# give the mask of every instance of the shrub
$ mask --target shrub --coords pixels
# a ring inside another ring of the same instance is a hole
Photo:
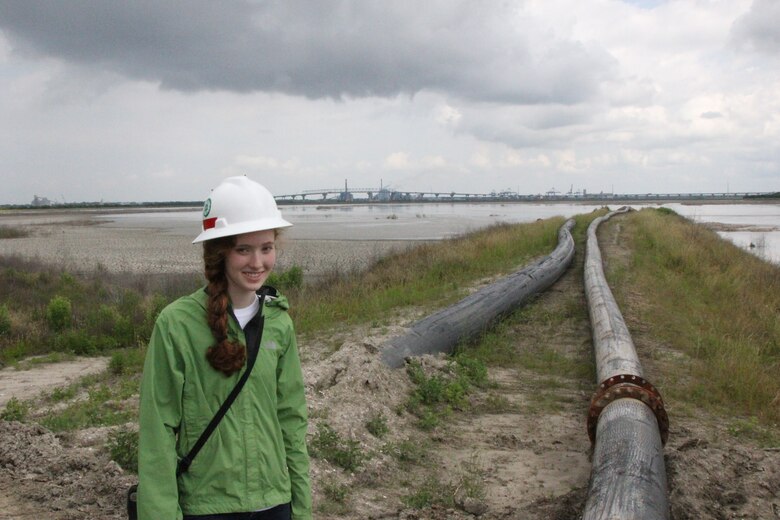
[[[6,363],[18,361],[28,355],[30,348],[28,341],[21,339],[10,346],[0,349],[0,359]]]
[[[366,422],[366,428],[373,436],[381,439],[389,432],[389,428],[387,423],[387,419],[380,413],[376,413],[371,419]]]
[[[0,306],[0,336],[10,333],[11,329],[11,321],[9,312],[7,306],[4,304]]]
[[[6,407],[0,415],[0,419],[8,421],[17,421],[21,422],[25,420],[29,412],[29,405],[26,403],[17,399],[16,397],[12,397],[6,404]]]
[[[71,352],[78,355],[93,355],[97,353],[99,349],[98,344],[95,337],[91,335],[85,330],[71,330],[63,333],[55,338],[54,346],[59,351]],[[106,336],[101,336],[102,340],[102,346],[110,346],[109,338]]]
[[[138,432],[134,430],[118,429],[110,433],[107,445],[111,458],[121,467],[125,470],[134,473],[138,473]]]
[[[293,266],[285,271],[280,272],[274,271],[270,274],[268,279],[267,284],[281,290],[300,289],[303,284],[303,271],[301,267],[297,266]]]
[[[58,332],[70,327],[72,319],[72,308],[70,300],[68,298],[61,296],[56,296],[50,300],[47,309],[46,317],[50,328],[56,332]]]
[[[130,347],[136,345],[136,329],[134,324],[129,317],[119,316],[114,325],[113,333],[116,343],[120,346]]]
[[[141,371],[144,361],[144,350],[132,348],[114,352],[111,357],[108,368],[113,374],[118,375],[135,373]]]
[[[326,423],[319,423],[317,429],[317,431],[309,444],[312,452],[312,456],[324,459],[348,471],[354,471],[358,469],[368,457],[360,451],[358,441],[354,440],[345,440],[340,437],[338,433],[334,431],[332,427]]]
[[[87,316],[87,323],[89,328],[96,333],[107,334],[113,333],[116,323],[119,318],[117,311],[105,304],[101,304],[98,308]]]

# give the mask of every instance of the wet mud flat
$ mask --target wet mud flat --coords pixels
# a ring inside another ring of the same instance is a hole
[[[129,221],[119,223],[113,222],[100,212],[73,211],[0,212],[0,226],[23,229],[29,236],[0,240],[0,255],[16,255],[78,272],[88,272],[99,268],[114,273],[154,274],[175,273],[192,273],[197,276],[202,270],[202,247],[190,243],[197,232],[197,225],[172,225],[161,221],[159,226]],[[419,244],[420,240],[388,240],[380,238],[336,239],[296,238],[293,233],[284,233],[279,241],[278,269],[300,266],[307,277],[314,279],[335,271],[346,272],[363,269],[386,254]]]

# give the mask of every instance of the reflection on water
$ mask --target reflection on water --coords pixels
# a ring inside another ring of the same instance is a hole
[[[500,222],[519,223],[559,216],[566,218],[600,209],[602,204],[590,204],[464,203],[440,203],[432,204],[332,205],[292,205],[279,207],[284,217],[295,225],[284,232],[291,240],[435,240],[455,236]],[[663,205],[696,222],[724,225],[717,230],[720,235],[744,249],[772,262],[780,264],[780,204],[691,204],[672,203]],[[167,233],[194,237],[198,234],[201,215],[199,210],[187,211],[113,214],[104,217],[108,226],[158,229]],[[651,204],[634,204],[632,208],[657,207]]]

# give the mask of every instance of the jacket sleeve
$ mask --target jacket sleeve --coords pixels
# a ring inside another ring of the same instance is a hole
[[[176,444],[176,432],[180,423],[182,412],[181,406],[184,376],[183,363],[174,346],[166,314],[162,313],[154,327],[146,354],[140,390],[139,437],[139,457],[138,520],[180,520],[183,516],[179,505],[176,472],[177,461]]]
[[[312,520],[312,501],[309,471],[309,459],[306,445],[307,415],[305,393],[301,368],[294,331],[291,326],[286,347],[277,364],[277,397],[278,407],[277,412],[285,445],[287,466],[290,475],[292,500],[292,520]]]

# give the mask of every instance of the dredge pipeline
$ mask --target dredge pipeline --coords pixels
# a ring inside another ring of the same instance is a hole
[[[594,446],[590,486],[582,520],[668,520],[670,515],[663,450],[668,430],[668,420],[660,396],[653,386],[642,377],[642,369],[629,332],[606,281],[603,270],[596,232],[598,225],[615,215],[629,210],[621,209],[594,220],[588,228],[584,278],[592,331],[599,387],[593,398],[588,417],[588,431]]]
[[[392,368],[402,368],[407,357],[442,352],[451,352],[459,342],[476,337],[494,321],[507,314],[536,294],[545,290],[563,274],[574,258],[574,241],[571,235],[575,220],[569,218],[558,231],[558,245],[549,256],[476,292],[457,303],[425,318],[412,325],[407,333],[390,340],[382,347],[381,359]]]

